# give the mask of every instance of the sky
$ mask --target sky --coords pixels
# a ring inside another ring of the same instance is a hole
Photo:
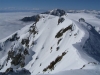
[[[65,9],[68,10],[66,9],[70,10],[68,9],[74,10],[72,9],[76,10],[80,10],[84,9],[91,10],[100,10],[100,0],[0,0],[0,10],[49,10],[58,8],[63,9]]]

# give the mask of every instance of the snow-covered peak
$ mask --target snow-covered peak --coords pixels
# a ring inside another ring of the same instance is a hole
[[[83,16],[85,19],[82,18],[81,13],[80,15],[76,14],[68,14],[68,16],[62,15],[64,16],[58,17],[60,16],[54,16],[46,14],[41,14],[39,15],[44,17],[42,17],[32,24],[26,26],[20,30],[16,31],[15,33],[4,39],[0,41],[0,72],[4,72],[9,68],[17,69],[24,68],[30,71],[31,73],[31,75],[38,74],[58,74],[59,72],[61,73],[71,74],[71,72],[80,71],[79,73],[85,71],[83,70],[87,70],[82,74],[85,75],[86,72],[91,72],[93,69],[93,73],[97,71],[95,70],[100,69],[100,63],[99,65],[100,59],[100,50],[99,43],[100,45],[100,36],[99,34],[92,25],[90,21],[91,20],[91,18],[94,20],[95,18],[97,21],[97,18],[96,18],[91,17],[90,18],[86,19],[86,17],[88,14]],[[57,8],[56,10],[49,11],[52,13],[59,11]],[[79,21],[76,19],[80,18],[81,16],[81,20]],[[100,71],[98,71],[96,72],[100,73]],[[65,72],[66,70],[67,72],[67,73]]]
[[[62,16],[66,14],[67,13],[63,10],[59,9],[55,9],[50,11],[48,11],[41,14],[48,14],[56,16]]]

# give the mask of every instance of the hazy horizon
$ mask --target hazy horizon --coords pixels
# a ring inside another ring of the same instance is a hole
[[[46,10],[56,9],[57,8],[65,10],[84,10],[82,9],[89,10],[100,10],[99,6],[100,8],[100,0],[40,0],[42,1],[38,0],[0,0],[0,11],[13,11],[11,10],[16,11],[14,10],[19,11],[24,11],[24,10],[28,11],[32,10],[30,11]]]

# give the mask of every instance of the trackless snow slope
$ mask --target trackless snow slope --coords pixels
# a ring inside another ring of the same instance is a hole
[[[1,40],[0,43],[0,72],[5,72],[7,68],[19,69],[23,67],[31,72],[31,75],[41,74],[40,75],[46,74],[51,75],[51,74],[56,75],[100,75],[100,63],[99,65],[100,59],[100,48],[99,46],[100,42],[99,27],[100,19],[99,19],[92,14],[80,13],[75,14],[69,13],[69,14],[61,16],[62,17],[45,14],[40,14],[40,18],[39,21],[32,24],[26,26],[20,30],[17,31],[11,35],[6,38]],[[79,22],[78,19],[81,18],[82,16],[85,20],[85,22]]]

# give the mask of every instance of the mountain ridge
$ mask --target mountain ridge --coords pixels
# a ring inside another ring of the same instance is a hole
[[[1,68],[0,72],[5,72],[7,68],[11,68],[16,69],[24,68],[30,71],[31,73],[31,75],[36,74],[55,74],[59,72],[75,70],[77,69],[80,70],[88,69],[89,70],[91,69],[95,71],[97,70],[94,68],[100,68],[96,66],[100,66],[98,58],[100,57],[98,53],[99,53],[99,50],[95,47],[93,42],[95,42],[98,40],[91,40],[97,38],[92,35],[99,36],[98,32],[97,32],[93,26],[89,25],[86,18],[85,22],[80,22],[76,20],[74,20],[68,13],[67,17],[66,15],[61,16],[57,16],[45,14],[40,14],[38,15],[42,17],[37,21],[31,24],[26,26],[20,30],[16,31],[15,33],[4,39],[0,41],[0,66],[1,64],[0,68]],[[91,48],[92,48],[96,51],[93,52],[96,52],[94,56],[90,56],[93,55]],[[90,36],[91,37],[89,41],[89,44],[85,42],[87,42]],[[89,45],[90,44],[92,45],[92,47]],[[97,34],[93,33],[96,32]],[[100,73],[100,71],[97,72]],[[98,43],[99,45],[99,40]],[[99,39],[98,37],[97,39]],[[98,46],[97,44],[96,46]],[[83,75],[85,75],[84,73]],[[89,49],[88,47],[89,46]]]

